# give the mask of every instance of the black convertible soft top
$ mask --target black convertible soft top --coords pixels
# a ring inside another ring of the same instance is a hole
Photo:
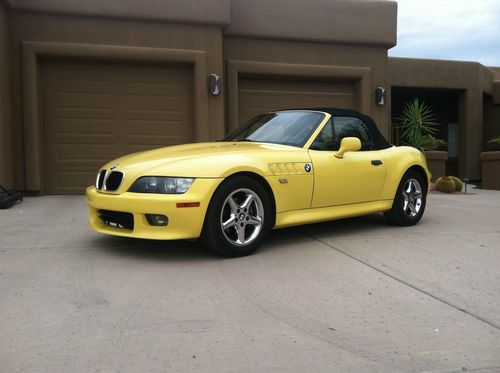
[[[337,116],[346,116],[359,118],[361,120],[366,124],[370,131],[375,145],[375,150],[379,150],[388,148],[393,147],[384,137],[380,132],[378,128],[372,118],[368,116],[353,110],[344,109],[336,108],[325,108],[319,107],[317,108],[302,108],[281,110],[279,111],[295,110],[316,111],[328,113],[334,117]]]

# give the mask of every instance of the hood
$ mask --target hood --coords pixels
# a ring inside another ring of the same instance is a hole
[[[123,171],[128,178],[142,176],[169,176],[214,178],[223,177],[234,167],[247,165],[253,167],[263,169],[268,173],[267,163],[278,162],[308,162],[309,158],[305,149],[283,145],[266,143],[238,142],[210,142],[204,143],[188,144],[161,148],[123,156],[108,163],[102,167],[108,169],[117,164],[116,170]]]

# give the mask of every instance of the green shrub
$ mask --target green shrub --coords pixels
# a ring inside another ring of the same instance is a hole
[[[457,177],[453,176],[449,176],[449,178],[450,178],[454,181],[455,185],[455,191],[461,192],[463,186],[463,182]]]
[[[414,147],[422,151],[427,150],[434,150],[447,145],[445,141],[436,138],[433,136],[439,133],[438,128],[439,124],[435,122],[435,118],[432,109],[423,102],[422,102],[417,99],[409,102],[404,106],[402,115],[398,119],[400,123],[401,133],[401,140],[403,144]]]
[[[453,193],[455,190],[455,183],[453,179],[447,176],[443,176],[443,177],[438,178],[435,183],[436,189],[438,191],[446,193]]]
[[[499,136],[497,137],[496,137],[492,139],[489,141],[488,142],[489,144],[493,144],[500,145],[500,136]]]

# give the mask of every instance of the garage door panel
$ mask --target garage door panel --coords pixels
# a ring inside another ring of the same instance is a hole
[[[255,78],[243,77],[239,82],[239,90],[262,91],[266,91],[277,92],[281,91],[285,92],[314,93],[333,93],[331,92],[355,93],[355,89],[351,81],[340,81],[342,80],[335,81],[327,80],[323,81],[319,80],[308,80],[307,78],[294,80],[290,79],[277,79]]]
[[[74,134],[66,134],[68,135],[60,134],[58,135],[52,140],[57,143],[56,148],[65,145],[71,146],[78,145],[82,145],[107,144],[113,147],[117,137],[113,134],[92,134],[76,133]]]
[[[182,106],[182,97],[174,95],[169,96],[165,95],[164,96],[152,95],[126,95],[125,103],[127,106],[127,112],[145,112],[149,111],[156,112],[176,112],[181,104]]]
[[[95,172],[89,171],[85,172],[83,171],[79,172],[71,171],[65,172],[67,171],[61,171],[59,174],[59,184],[63,187],[69,187],[75,190],[81,187],[81,185],[87,182],[89,178],[95,178]]]
[[[149,120],[132,120],[128,119],[127,124],[126,131],[128,136],[133,135],[141,135],[145,133],[157,136],[158,135],[176,136],[179,137],[179,133],[182,131],[182,127],[183,123],[179,120]]]
[[[146,121],[155,121],[164,122],[175,121],[179,122],[186,123],[186,121],[183,113],[180,113],[177,109],[169,110],[165,110],[160,110],[155,111],[141,110],[127,110],[126,116],[127,120]]]
[[[250,113],[256,114],[272,110],[276,110],[289,108],[312,107],[318,107],[322,106],[327,107],[352,108],[353,102],[353,95],[333,94],[325,95],[327,94],[301,93],[273,92],[241,92],[240,96],[247,105],[245,109]]]
[[[63,92],[58,91],[56,95],[56,99],[58,103],[58,109],[72,108],[83,109],[81,108],[90,109],[107,109],[112,106],[113,102],[113,95],[107,94],[85,93],[67,92],[69,91]]]
[[[42,129],[44,134],[44,178],[45,194],[81,194],[88,185],[94,183],[97,169],[108,161],[124,154],[187,142],[192,139],[193,123],[192,103],[193,95],[192,67],[187,65],[158,66],[154,65],[136,65],[67,61],[45,61],[41,66],[43,97],[42,105],[43,117]]]
[[[73,144],[70,143],[66,144],[57,144],[57,158],[56,162],[62,162],[72,160],[78,160],[95,159],[97,155],[101,159],[112,159],[115,155],[116,151],[113,143],[105,144]]]
[[[161,147],[166,142],[173,142],[179,140],[179,136],[173,136],[159,135],[154,137],[148,136],[129,136],[128,141],[127,147],[130,147],[138,145],[142,145],[152,147]]]
[[[60,117],[57,121],[57,134],[66,135],[64,134],[77,135],[90,135],[94,134],[100,136],[113,133],[113,119],[91,118],[87,119],[79,118],[72,118]]]
[[[175,95],[179,93],[183,94],[190,91],[190,87],[185,87],[185,78],[182,73],[181,75],[172,79],[179,79],[179,84],[168,84],[160,82],[153,81],[143,82],[126,82],[123,87],[123,93],[136,95],[140,94],[149,95],[158,95],[162,96],[168,93]]]
[[[52,119],[54,120],[62,119],[85,120],[93,119],[100,120],[104,120],[108,119],[111,120],[115,120],[116,114],[113,110],[109,109],[93,109],[71,108],[58,108],[53,115]],[[50,109],[51,108],[45,108]]]
[[[344,81],[324,81],[292,80],[253,78],[240,78],[239,85],[239,118],[241,123],[255,116],[264,112],[291,108],[312,107],[334,107],[350,109],[355,109],[357,93],[354,82]]]

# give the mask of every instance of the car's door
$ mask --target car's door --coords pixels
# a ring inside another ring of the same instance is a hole
[[[379,200],[386,177],[386,167],[382,152],[377,150],[368,126],[360,118],[344,116],[342,117],[333,117],[323,128],[309,149],[309,154],[313,164],[314,174],[314,189],[311,207],[314,208],[358,203]],[[360,139],[362,146],[360,151],[347,152],[342,159],[335,157],[335,151],[339,149],[341,140],[345,137],[356,137]]]

